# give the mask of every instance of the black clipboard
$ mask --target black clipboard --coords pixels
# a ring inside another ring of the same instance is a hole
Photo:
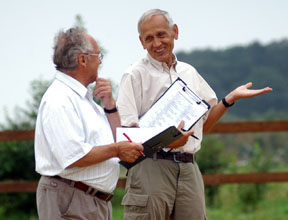
[[[124,161],[123,161],[118,162],[126,168],[129,169],[144,160],[148,156],[150,156],[159,151],[163,148],[170,144],[178,139],[183,136],[181,132],[174,126],[171,126],[166,129],[153,137],[142,144],[144,148],[143,152],[145,156],[140,155],[137,160],[136,160],[132,163],[131,163]]]
[[[178,77],[161,96],[157,100],[153,105],[141,118],[139,123],[140,127],[163,127],[172,125],[176,126],[180,123],[183,118],[176,119],[173,117],[177,114],[170,113],[169,117],[169,109],[164,108],[166,105],[164,105],[162,110],[155,114],[155,109],[162,107],[160,107],[164,101],[162,100],[169,100],[169,104],[166,104],[171,106],[171,102],[177,101],[179,99],[172,99],[173,95],[179,95],[183,101],[187,104],[188,108],[192,109],[194,104],[195,113],[197,113],[195,117],[190,120],[184,120],[185,124],[184,131],[190,130],[203,116],[210,108],[210,105],[189,88],[185,82],[179,77]],[[159,118],[167,116],[168,120],[162,124],[160,121],[158,125]],[[182,106],[178,106],[181,111],[183,110]],[[190,114],[187,114],[188,119]],[[171,95],[172,92],[172,96]]]

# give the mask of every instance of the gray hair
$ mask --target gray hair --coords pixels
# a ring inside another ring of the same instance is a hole
[[[83,53],[90,51],[93,51],[93,46],[90,41],[87,37],[87,33],[85,29],[80,27],[69,28],[65,33],[62,29],[56,35],[54,39],[54,45],[53,49],[54,49],[53,61],[57,70],[75,70],[78,65],[78,54]]]
[[[138,22],[138,32],[140,35],[140,28],[143,22],[151,18],[152,16],[157,15],[163,15],[166,20],[169,27],[171,30],[173,27],[174,23],[168,12],[160,9],[152,9],[147,11],[146,11],[141,17]]]

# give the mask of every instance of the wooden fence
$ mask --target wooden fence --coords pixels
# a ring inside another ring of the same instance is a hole
[[[257,173],[235,174],[207,174],[203,175],[203,180],[206,185],[233,184],[238,183],[256,183],[279,182],[288,182],[288,172],[275,173]],[[239,122],[219,123],[208,133],[221,133],[223,134],[228,133],[232,133],[273,132],[282,132],[280,131],[288,132],[288,121],[272,121],[270,122]],[[0,193],[8,193],[31,192],[35,192],[37,187],[38,181],[0,181]],[[34,140],[34,130],[27,130],[25,131],[4,131],[0,132],[0,141],[15,141]],[[124,178],[118,181],[117,187],[124,188],[125,186],[126,179]]]

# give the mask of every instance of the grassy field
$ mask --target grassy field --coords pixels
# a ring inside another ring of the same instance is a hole
[[[220,192],[216,199],[215,207],[207,207],[207,215],[209,220],[288,220],[288,183],[268,183],[267,186],[267,190],[264,195],[262,200],[254,207],[250,204],[243,204],[240,200],[237,195],[237,190],[239,185],[232,184],[228,185],[222,185],[220,188]],[[120,205],[124,190],[120,189],[115,190],[115,196],[112,201],[113,207],[113,220],[123,220],[123,207]]]

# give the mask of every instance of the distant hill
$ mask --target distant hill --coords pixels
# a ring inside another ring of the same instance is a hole
[[[254,120],[263,119],[271,120],[288,119],[288,38],[278,42],[274,42],[266,45],[263,45],[258,42],[251,43],[247,46],[234,46],[226,49],[216,50],[209,49],[201,50],[197,50],[189,52],[181,52],[177,53],[177,59],[189,63],[195,67],[198,71],[206,80],[215,91],[219,99],[238,86],[251,81],[255,89],[269,86],[273,88],[273,92],[268,93],[251,99],[241,100],[232,107],[229,112],[230,117],[242,118]]]

